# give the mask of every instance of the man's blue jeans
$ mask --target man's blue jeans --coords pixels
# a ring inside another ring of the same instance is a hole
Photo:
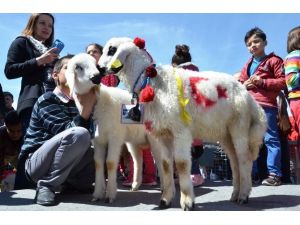
[[[282,176],[281,167],[281,147],[279,134],[278,130],[277,119],[278,110],[277,108],[269,107],[263,107],[264,110],[267,118],[268,127],[264,137],[264,143],[267,149],[267,166],[269,174],[272,174],[280,177]],[[253,165],[253,173],[257,175],[257,162],[255,161]]]

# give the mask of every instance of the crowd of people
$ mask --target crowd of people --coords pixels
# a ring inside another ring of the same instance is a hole
[[[0,177],[2,188],[7,177],[14,175],[13,188],[17,189],[36,188],[36,194],[34,201],[41,205],[56,205],[55,193],[72,191],[81,192],[92,192],[95,174],[95,169],[91,139],[95,131],[92,118],[93,108],[96,102],[96,94],[93,89],[89,93],[77,96],[83,110],[78,111],[72,98],[66,82],[65,73],[68,62],[73,56],[69,55],[60,57],[55,47],[51,47],[54,40],[54,16],[49,13],[37,13],[31,15],[22,33],[12,42],[7,54],[7,59],[4,72],[7,79],[21,78],[21,88],[16,109],[12,105],[14,101],[13,95],[0,85]],[[259,183],[270,186],[277,186],[290,181],[290,157],[291,146],[299,155],[300,96],[300,27],[296,27],[289,32],[287,40],[287,55],[284,60],[274,53],[266,54],[265,49],[267,42],[267,35],[260,29],[256,27],[246,33],[244,41],[251,56],[236,77],[244,86],[265,111],[268,125],[259,157],[253,164],[252,177],[255,184]],[[194,139],[191,148],[191,180],[194,187],[202,186],[208,176],[201,168],[200,161],[204,154],[204,140]],[[182,68],[188,70],[199,71],[198,67],[192,62],[189,46],[182,44],[175,46],[175,52],[171,59],[171,65],[176,68]],[[144,162],[143,171],[143,185],[157,185],[157,176],[155,164],[150,148],[142,148]],[[119,173],[123,180],[123,185],[128,186],[132,185],[133,167],[133,161],[129,153],[124,149],[120,160]],[[94,57],[97,63],[102,55],[102,45],[93,42],[85,48],[85,52]],[[113,74],[109,74],[100,78],[102,84],[117,88],[121,80]]]

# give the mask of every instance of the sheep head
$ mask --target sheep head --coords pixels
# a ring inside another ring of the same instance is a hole
[[[100,76],[101,76],[98,69],[97,68],[96,60],[91,56],[85,53],[81,53],[74,56],[74,57],[69,60],[65,76],[66,76],[67,84],[68,84],[72,95],[74,95],[74,93],[80,94],[84,94],[88,92],[95,86],[99,84],[100,84]]]
[[[133,40],[129,38],[113,38],[109,40],[106,44],[103,49],[103,53],[100,59],[99,64],[101,68],[105,67],[107,71],[111,71],[119,77],[120,79],[126,86],[129,91],[134,91],[135,86],[138,81],[140,76],[144,73],[146,68],[153,63],[151,57],[147,51],[143,48],[145,44],[140,41],[136,42],[137,38]]]

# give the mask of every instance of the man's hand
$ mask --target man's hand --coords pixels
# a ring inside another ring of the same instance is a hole
[[[87,120],[90,116],[93,110],[93,108],[96,103],[97,98],[96,95],[96,89],[92,88],[87,94],[79,95],[76,96],[79,102],[82,107],[81,108],[81,112],[79,112],[81,117]]]
[[[244,82],[244,86],[245,86],[247,90],[256,89],[257,88],[255,84],[252,83],[251,79],[249,79]]]
[[[254,75],[250,77],[251,82],[256,86],[259,87],[263,84],[263,79],[260,79],[262,78],[256,75]]]
[[[59,55],[57,54],[56,53],[56,48],[52,48],[48,50],[45,53],[40,56],[36,58],[38,66],[44,65],[50,63],[51,63],[56,59],[57,59]]]

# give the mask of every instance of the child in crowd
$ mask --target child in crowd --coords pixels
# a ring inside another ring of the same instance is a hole
[[[7,176],[14,174],[17,167],[18,157],[23,141],[22,129],[21,122],[20,118],[17,112],[13,110],[7,113],[5,117],[5,125],[0,128],[0,181],[7,180]],[[14,183],[14,178],[10,184],[12,190],[13,189]],[[2,189],[3,191],[3,186]]]
[[[277,186],[281,184],[281,178],[282,174],[281,169],[281,148],[277,122],[278,109],[276,99],[280,91],[286,88],[283,70],[282,72],[283,60],[273,53],[267,55],[265,52],[265,48],[267,44],[266,35],[261,29],[255,27],[246,33],[244,40],[247,47],[252,56],[243,68],[240,75],[239,79],[245,86],[254,99],[261,105],[264,110],[267,117],[268,128],[264,137],[264,144],[267,150],[267,167],[269,176],[261,182],[262,184],[272,186]],[[253,168],[254,175],[258,172],[254,162],[254,170]]]
[[[285,79],[288,91],[288,96],[290,108],[293,116],[297,133],[299,134],[300,120],[300,26],[294,28],[288,33],[287,44],[287,51],[288,55],[286,57],[284,61],[284,65]],[[300,175],[300,145],[299,136],[297,135],[297,148],[294,148],[294,154],[295,160],[293,160],[296,165],[294,165],[296,174]],[[300,179],[299,177],[295,179]]]
[[[0,84],[0,126],[4,125],[4,121],[5,109],[5,103],[4,96],[1,83]]]
[[[4,93],[3,91],[5,106],[5,111],[6,113],[15,109],[14,108],[12,105],[14,101],[14,99],[12,93],[5,91]]]

